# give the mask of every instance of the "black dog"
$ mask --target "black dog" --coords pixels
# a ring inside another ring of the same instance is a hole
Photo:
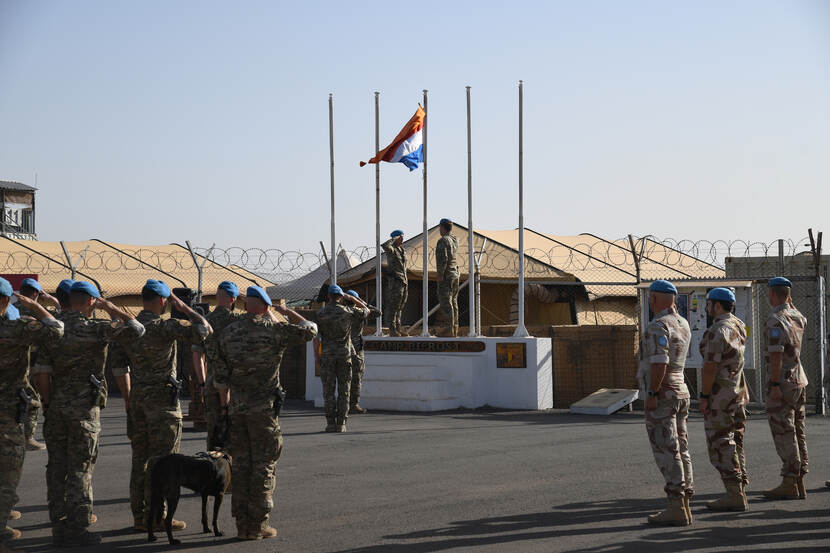
[[[167,501],[167,514],[164,523],[170,545],[181,544],[180,540],[173,539],[171,526],[180,496],[180,488],[183,486],[200,494],[202,499],[202,519],[203,533],[210,532],[207,522],[207,496],[214,496],[213,517],[212,525],[214,535],[218,537],[224,534],[218,530],[217,519],[223,497],[231,482],[231,457],[226,453],[218,450],[191,456],[176,454],[169,454],[159,458],[152,467],[150,475],[151,495],[150,513],[147,526],[149,542],[157,541],[152,530],[160,525],[164,502]]]

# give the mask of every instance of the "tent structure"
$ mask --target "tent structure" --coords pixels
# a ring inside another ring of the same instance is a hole
[[[280,284],[269,286],[266,291],[271,298],[277,300],[282,299],[288,302],[307,301],[315,301],[321,288],[330,279],[330,268],[325,264],[296,279]],[[337,257],[338,278],[345,272],[357,265],[360,261],[355,255],[341,249]]]

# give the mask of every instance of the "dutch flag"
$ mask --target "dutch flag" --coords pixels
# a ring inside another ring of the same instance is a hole
[[[426,115],[420,104],[414,115],[398,134],[391,144],[382,150],[374,157],[367,162],[360,162],[361,167],[381,161],[392,163],[402,163],[412,171],[416,169],[423,160],[423,141],[422,133]]]

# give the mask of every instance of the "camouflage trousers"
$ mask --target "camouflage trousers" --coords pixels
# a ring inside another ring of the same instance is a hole
[[[792,388],[781,386],[782,398],[774,401],[767,394],[767,412],[773,440],[777,452],[783,463],[781,476],[800,476],[808,473],[808,456],[806,443],[805,422],[806,387],[796,387]]]
[[[76,535],[81,533],[90,525],[93,503],[92,475],[98,454],[100,426],[100,407],[60,406],[53,404],[46,415],[43,429],[48,455],[46,470],[47,497],[50,519],[54,530],[58,528],[66,535]]]
[[[350,390],[352,378],[352,367],[350,359],[332,359],[324,356],[321,361],[320,373],[323,389],[326,419],[329,424],[344,424],[348,416],[350,401]]]
[[[273,408],[251,410],[240,414],[232,413],[230,417],[230,441],[229,452],[232,458],[233,483],[232,510],[239,532],[247,534],[263,530],[268,524],[268,519],[274,505],[273,500],[276,478],[276,465],[282,451],[283,441],[278,419],[274,414]]]
[[[351,357],[351,369],[352,375],[350,389],[349,402],[351,407],[358,405],[361,393],[362,383],[365,370],[365,356],[363,351],[361,350]]]
[[[130,504],[135,522],[144,522],[148,513],[151,493],[148,476],[148,462],[151,458],[179,452],[182,428],[182,415],[178,403],[174,409],[169,401],[149,401],[137,398],[130,402],[127,424],[127,433],[132,449],[132,462],[130,478]]]
[[[443,280],[438,283],[438,294],[440,307],[445,319],[445,324],[449,327],[454,327],[458,325],[458,304],[457,300],[459,289],[459,276],[457,275],[445,276]]]
[[[388,302],[389,324],[390,330],[401,330],[401,317],[408,295],[408,284],[397,279],[390,279],[388,286]]]
[[[749,480],[746,468],[744,445],[744,437],[746,421],[745,404],[728,401],[719,402],[714,391],[711,395],[712,400],[709,411],[704,414],[704,426],[708,452],[711,464],[719,473],[722,480],[734,480],[748,484]]]
[[[693,495],[693,473],[691,459],[688,447],[687,421],[690,403],[689,399],[671,398],[658,398],[657,408],[653,410],[646,410],[646,428],[656,463],[666,482],[664,489],[668,497],[681,497],[685,494],[689,496]]]
[[[21,476],[25,452],[23,426],[16,422],[16,407],[6,405],[0,412],[0,519],[3,529],[12,509],[19,499],[16,492]],[[0,536],[1,542],[4,536]]]
[[[34,439],[34,436],[41,410],[41,399],[39,394],[35,388],[29,384],[26,389],[32,399],[27,416],[24,422],[24,436],[27,441]]]
[[[207,429],[207,435],[206,442],[207,446],[206,450],[210,451],[214,445],[215,431],[220,419],[221,411],[221,407],[218,393],[213,385],[212,378],[205,383],[204,392],[204,404],[205,418]]]

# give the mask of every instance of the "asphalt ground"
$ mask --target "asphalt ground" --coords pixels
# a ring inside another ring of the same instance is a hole
[[[743,513],[708,513],[702,503],[721,494],[721,483],[706,456],[702,417],[697,413],[689,419],[697,494],[691,503],[696,522],[689,528],[661,528],[645,525],[646,516],[664,507],[662,480],[651,455],[641,413],[622,413],[608,417],[574,416],[565,412],[457,411],[433,414],[380,413],[352,416],[347,434],[325,434],[323,413],[303,402],[289,402],[281,421],[286,445],[278,465],[276,506],[271,518],[279,533],[275,539],[252,542],[237,542],[228,496],[219,516],[223,539],[200,533],[200,498],[185,494],[175,516],[188,522],[188,529],[175,533],[184,543],[170,547],[162,532],[155,544],[146,543],[146,535],[132,532],[128,498],[130,454],[123,403],[114,397],[104,412],[100,454],[94,475],[95,509],[100,521],[91,528],[104,536],[102,545],[85,551],[164,551],[173,550],[256,552],[414,553],[443,551],[633,553],[653,551],[731,551],[830,552],[830,489],[823,485],[830,476],[830,419],[811,415],[806,422],[811,463],[807,501],[764,501],[759,492],[780,482],[778,461],[763,412],[750,417],[746,438],[750,483],[750,511]],[[24,533],[14,546],[31,552],[51,550],[44,475],[47,453],[28,453],[20,489],[22,519],[11,524]],[[204,448],[204,433],[193,431],[186,422],[181,452],[192,454]]]

